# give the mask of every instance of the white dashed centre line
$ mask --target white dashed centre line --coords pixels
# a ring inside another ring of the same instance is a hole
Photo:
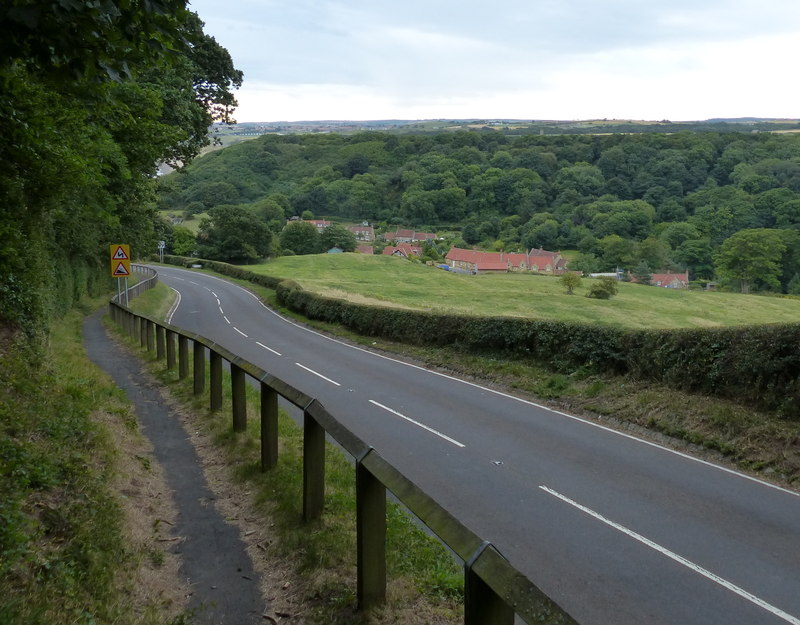
[[[247,335],[236,327],[234,325],[233,329],[238,333],[244,337],[249,339],[248,335]]]
[[[373,400],[369,400],[370,403],[403,419],[435,435],[461,448],[465,448],[464,444],[430,427],[400,413],[388,407]]]
[[[256,344],[265,349],[273,353],[278,356],[282,356],[282,354],[271,348],[257,341],[256,340]]]
[[[313,370],[299,363],[294,363],[299,367],[315,375],[328,382],[337,386],[341,386],[339,383]]]
[[[610,520],[589,508],[584,506],[544,485],[540,485],[540,489],[550,494],[600,521],[605,524],[619,531],[714,582],[733,592],[741,597],[793,625],[800,625],[800,620],[713,573],[624,526]]]
[[[224,320],[229,324],[231,323],[228,318],[224,315],[223,316]]]

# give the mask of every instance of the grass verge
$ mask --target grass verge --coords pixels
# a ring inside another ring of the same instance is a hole
[[[119,452],[109,424],[135,433],[135,421],[123,393],[87,359],[81,344],[81,324],[87,311],[102,304],[105,298],[85,303],[83,310],[74,310],[53,326],[48,347],[39,353],[11,336],[2,344],[0,364],[0,623],[18,625],[132,624],[182,622],[182,617],[156,603],[144,606],[131,582],[146,553],[126,538],[126,513],[113,486],[119,476]]]

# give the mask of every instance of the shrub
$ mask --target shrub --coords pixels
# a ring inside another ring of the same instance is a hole
[[[586,297],[601,299],[608,299],[617,294],[618,290],[617,284],[615,279],[610,277],[601,277],[592,284]]]

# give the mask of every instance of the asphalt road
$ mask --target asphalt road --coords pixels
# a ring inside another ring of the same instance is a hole
[[[475,531],[493,544],[516,566],[583,625],[663,625],[800,624],[800,495],[564,413],[328,338],[278,316],[243,288],[202,273],[159,267],[159,278],[181,295],[170,322],[215,341],[321,401],[340,420]]]

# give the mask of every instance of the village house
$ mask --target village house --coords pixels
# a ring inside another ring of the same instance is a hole
[[[436,237],[434,233],[418,232],[408,229],[399,229],[392,232],[386,232],[383,236],[386,241],[393,241],[399,243],[409,243],[430,241],[434,241]]]
[[[374,226],[365,223],[355,226],[348,226],[347,229],[354,234],[357,240],[370,242],[375,240]]]
[[[415,246],[408,243],[399,243],[395,246],[389,246],[385,247],[382,253],[384,255],[388,255],[401,256],[407,258],[411,256],[420,256],[422,252],[421,248],[419,246]]]
[[[458,268],[476,273],[529,271],[557,275],[565,273],[566,269],[566,260],[557,252],[550,252],[540,249],[522,253],[486,252],[456,248],[452,248],[445,259],[451,267]]]
[[[650,285],[664,288],[681,289],[685,289],[689,287],[689,275],[688,270],[682,273],[655,273],[651,274]],[[636,277],[629,273],[630,282],[635,283],[640,282]]]
[[[306,222],[314,225],[317,229],[317,231],[321,233],[323,231],[333,223],[326,220],[305,220]]]
[[[370,255],[374,255],[374,250],[372,246],[368,245],[360,245],[356,247],[356,252],[362,254]]]

